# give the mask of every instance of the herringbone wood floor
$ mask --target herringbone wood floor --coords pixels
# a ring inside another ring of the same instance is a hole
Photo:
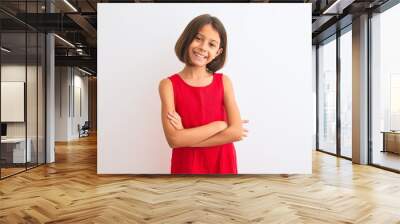
[[[185,177],[132,175],[100,176],[96,175],[96,137],[90,137],[66,144],[56,144],[56,163],[40,167],[4,180],[0,181],[0,223],[180,223],[369,223],[373,224],[400,223],[400,175],[368,166],[353,165],[350,161],[336,158],[316,151],[313,155],[313,175],[246,175],[219,177],[189,176]]]

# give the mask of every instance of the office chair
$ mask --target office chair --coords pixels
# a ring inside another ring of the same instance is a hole
[[[79,138],[82,137],[86,137],[90,134],[88,132],[90,128],[89,121],[85,121],[84,125],[81,127],[79,127],[81,125],[78,125],[79,132]]]

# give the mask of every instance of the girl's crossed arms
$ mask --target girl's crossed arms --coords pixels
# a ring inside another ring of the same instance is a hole
[[[243,128],[243,123],[247,123],[247,120],[241,120],[239,111],[234,96],[233,88],[230,80],[227,76],[223,75],[224,95],[224,101],[228,119],[228,124],[224,121],[214,121],[205,125],[185,129],[182,124],[179,114],[175,111],[174,96],[172,84],[168,78],[161,80],[159,87],[159,92],[162,104],[162,110],[161,115],[164,132],[168,143],[171,148],[188,147],[202,147],[215,146],[242,140],[247,134],[248,130]]]

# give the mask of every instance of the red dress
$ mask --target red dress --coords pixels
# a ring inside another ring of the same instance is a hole
[[[222,74],[214,73],[212,83],[206,86],[196,87],[187,84],[177,73],[169,77],[173,85],[175,108],[176,112],[181,116],[182,124],[184,128],[191,128],[207,124],[213,121],[223,120],[227,122],[227,118],[224,103],[224,95]],[[188,147],[174,148],[172,153],[171,166],[171,174],[237,174],[236,152],[233,143],[229,143],[221,145],[209,147]]]

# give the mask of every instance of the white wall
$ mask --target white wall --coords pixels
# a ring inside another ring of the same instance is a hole
[[[69,77],[68,72],[68,67],[56,67],[55,70],[55,141],[68,141],[68,125],[67,120],[69,115],[68,112],[69,104],[68,102],[69,98],[68,93]]]
[[[316,70],[317,66],[316,65],[317,61],[316,54],[316,47],[314,44],[312,47],[312,94],[313,109],[312,107],[313,113],[312,111],[313,115],[313,149],[316,149],[316,96],[317,92],[316,85]]]
[[[78,124],[83,125],[84,121],[88,120],[88,78],[81,72],[75,68],[69,67],[56,67],[55,88],[55,121],[56,125],[55,130],[55,141],[67,141],[79,138],[77,128]],[[76,97],[78,88],[81,90],[81,97],[80,97],[82,108],[82,114],[79,113],[76,107],[77,101],[80,99]]]
[[[250,131],[249,137],[244,141],[235,143],[237,153],[239,173],[311,173],[313,121],[311,53],[311,4],[147,4],[98,4],[98,169],[98,173],[104,174],[119,173],[139,174],[144,173],[169,173],[171,153],[163,134],[160,116],[160,102],[158,94],[158,84],[160,80],[178,71],[183,67],[174,54],[174,46],[177,39],[190,20],[196,16],[205,13],[217,16],[225,25],[228,35],[228,60],[226,66],[220,71],[228,75],[232,80],[242,117],[251,121],[248,127]]]
[[[79,133],[77,128],[78,124],[83,125],[85,121],[88,121],[88,77],[86,76],[82,76],[83,73],[78,70],[74,70],[74,84],[73,82],[74,89],[74,93],[75,95],[73,96],[74,100],[73,105],[74,103],[74,106],[72,110],[76,113],[72,113],[72,120],[71,118],[72,125],[71,134],[73,138],[77,138],[79,137]],[[80,113],[79,108],[80,106],[82,111]],[[80,98],[79,96],[80,93]]]

